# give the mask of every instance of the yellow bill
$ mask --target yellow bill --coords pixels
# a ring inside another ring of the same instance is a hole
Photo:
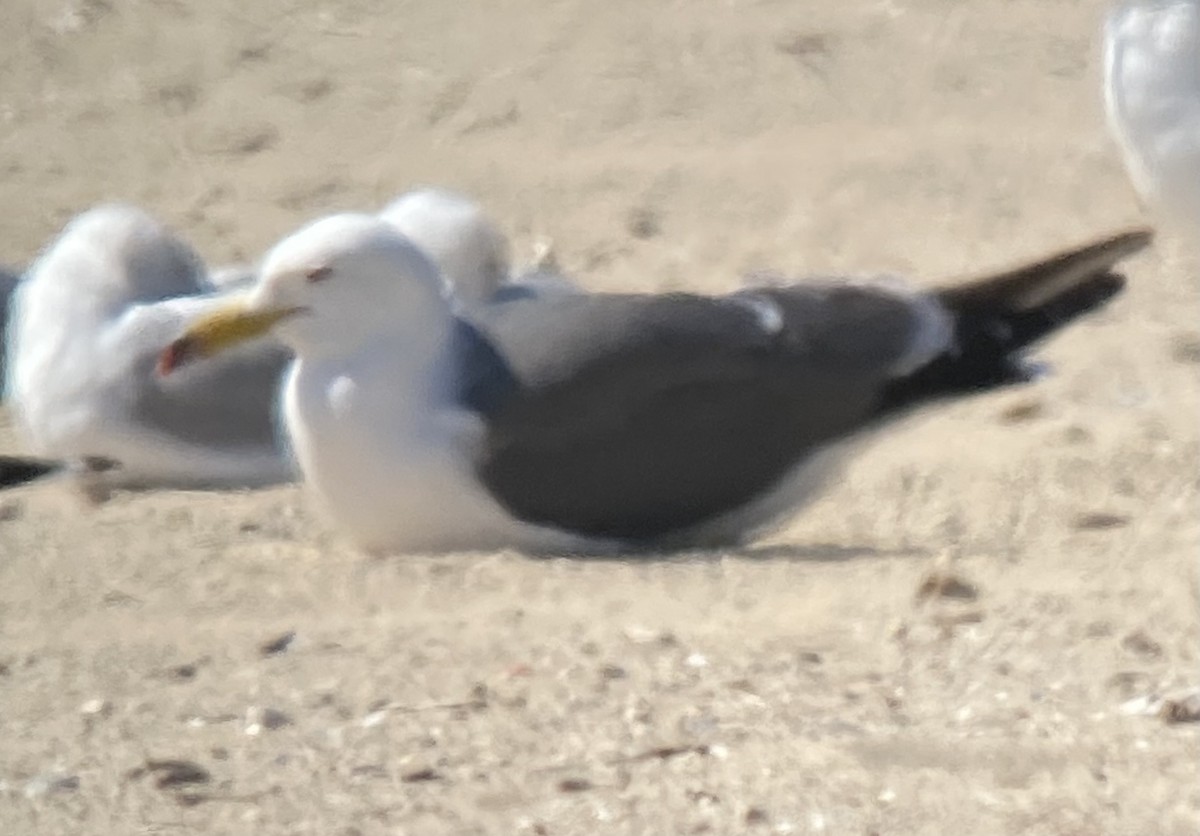
[[[302,311],[301,307],[291,307],[263,310],[251,310],[242,302],[237,302],[213,311],[195,320],[182,335],[165,348],[159,357],[156,370],[160,376],[166,376],[181,367],[197,360],[214,356],[238,345],[264,335],[278,322]]]

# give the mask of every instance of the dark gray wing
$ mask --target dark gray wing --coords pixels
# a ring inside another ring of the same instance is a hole
[[[491,381],[477,404],[489,425],[476,470],[495,498],[518,518],[590,535],[645,540],[679,532],[743,506],[768,491],[818,447],[920,404],[1028,380],[1019,362],[1025,349],[1116,297],[1125,284],[1114,265],[1151,243],[1148,230],[1133,230],[1086,243],[1020,267],[921,295],[876,284],[821,282],[751,288],[722,298],[559,294],[487,306],[476,314],[481,334],[497,351],[473,350],[473,381]]]
[[[689,528],[748,503],[770,489],[819,446],[856,430],[871,416],[894,364],[909,351],[921,322],[911,300],[875,289],[846,286],[803,285],[744,292],[727,297],[556,294],[487,307],[475,316],[481,332],[498,350],[503,369],[493,359],[488,379],[510,381],[503,397],[492,396],[485,444],[476,466],[479,477],[496,499],[519,519],[586,534],[615,538],[651,539]]]

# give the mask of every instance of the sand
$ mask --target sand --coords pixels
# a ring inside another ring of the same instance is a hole
[[[537,560],[511,553],[375,560],[362,557],[310,507],[302,491],[124,496],[94,508],[57,483],[0,497],[0,832],[7,834],[253,833],[258,834],[1194,834],[1200,826],[1199,724],[1165,722],[1157,700],[1200,685],[1199,261],[1192,247],[1167,237],[1131,263],[1129,294],[1043,349],[1056,374],[1033,386],[974,399],[915,418],[874,440],[818,502],[757,548],[650,562]],[[130,199],[167,220],[215,263],[253,257],[300,223],[333,209],[374,208],[417,183],[443,184],[480,197],[514,239],[518,260],[546,235],[588,288],[728,290],[742,270],[898,270],[932,282],[1001,265],[1146,219],[1105,132],[1099,86],[1101,2],[606,2],[152,2],[4,0],[0,60],[0,219],[5,261],[26,261],[74,214],[100,200]],[[19,448],[5,423],[0,450]]]

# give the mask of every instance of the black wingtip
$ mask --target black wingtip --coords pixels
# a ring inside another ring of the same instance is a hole
[[[121,468],[120,463],[111,459],[95,456],[86,456],[76,461],[59,460],[25,456],[0,455],[0,490],[15,488],[49,477],[67,474],[105,474]]]
[[[994,271],[967,281],[939,288],[936,293],[940,300],[953,310],[981,306],[994,307],[999,304],[1011,309],[1033,309],[1069,290],[1077,284],[1100,274],[1111,273],[1118,263],[1142,251],[1153,242],[1155,233],[1150,227],[1138,227],[1117,232],[1018,266],[1008,270]]]
[[[64,470],[66,466],[63,462],[27,457],[0,455],[0,490],[17,487],[60,472]]]
[[[1144,249],[1153,239],[1153,231],[1145,228],[1124,231],[1013,269],[936,291],[935,296],[954,320],[954,346],[908,376],[893,381],[885,394],[880,412],[890,412],[924,401],[1031,381],[1033,367],[1021,357],[1024,350],[1070,323],[1103,307],[1126,288],[1126,277],[1113,269],[1119,261]]]

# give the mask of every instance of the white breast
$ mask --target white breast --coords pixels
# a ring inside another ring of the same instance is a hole
[[[536,550],[576,547],[577,539],[521,523],[511,519],[475,480],[471,454],[483,428],[478,418],[453,406],[438,391],[439,369],[421,379],[397,374],[395,387],[363,386],[357,381],[377,374],[371,363],[327,365],[301,361],[294,365],[285,390],[285,420],[306,484],[335,523],[359,545],[372,552],[404,553],[519,548]]]

